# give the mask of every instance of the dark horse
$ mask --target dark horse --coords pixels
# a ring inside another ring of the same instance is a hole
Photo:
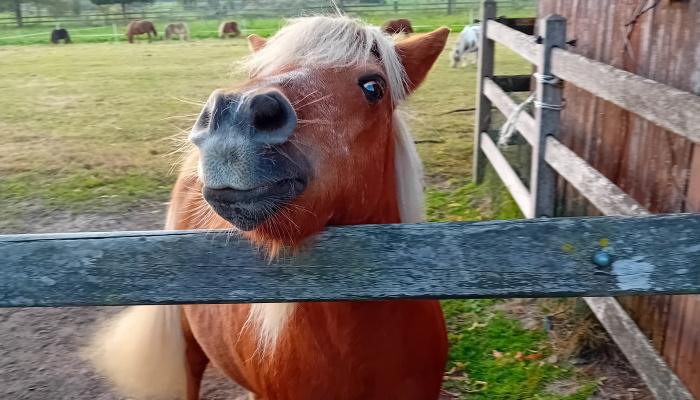
[[[151,32],[157,39],[157,33],[155,28],[152,22],[148,21],[134,21],[129,24],[127,28],[127,35],[129,43],[133,43],[133,39],[135,35],[148,34],[148,39],[151,43]]]
[[[225,21],[220,24],[219,29],[219,38],[226,38],[230,35],[236,37],[241,34],[237,22],[232,21],[228,22]]]
[[[53,44],[58,44],[60,40],[64,40],[64,43],[67,44],[71,43],[71,41],[67,30],[65,29],[54,29],[52,32],[51,36],[51,40]]]
[[[410,21],[406,19],[399,19],[397,20],[391,20],[384,24],[382,28],[383,31],[389,34],[394,34],[403,33],[410,34],[414,32],[411,25]]]

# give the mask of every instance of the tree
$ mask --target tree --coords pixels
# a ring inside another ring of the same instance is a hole
[[[121,4],[124,17],[126,20],[126,5],[134,3],[153,3],[155,0],[91,0],[92,3],[96,5],[102,5]]]

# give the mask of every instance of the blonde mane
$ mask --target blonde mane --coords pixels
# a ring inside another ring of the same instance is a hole
[[[364,63],[376,57],[385,68],[394,105],[393,120],[395,139],[395,161],[397,185],[397,196],[402,223],[416,223],[425,221],[423,186],[423,169],[408,124],[409,114],[404,104],[407,94],[407,77],[399,56],[396,51],[394,40],[377,27],[366,25],[359,20],[340,15],[336,16],[321,16],[293,19],[274,36],[269,39],[265,47],[242,62],[241,66],[250,76],[273,74],[280,69],[293,65],[302,68],[338,68]],[[251,323],[255,326],[259,348],[262,354],[273,350],[286,324],[293,315],[295,303],[277,303],[273,304],[252,304],[246,326]]]

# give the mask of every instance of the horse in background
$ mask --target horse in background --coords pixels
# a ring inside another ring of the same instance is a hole
[[[385,23],[382,28],[383,31],[391,35],[403,33],[408,34],[414,33],[410,21],[406,19],[399,19],[397,20],[391,20]]]
[[[185,40],[190,41],[190,33],[188,27],[185,23],[175,23],[173,24],[169,24],[165,29],[165,40],[171,40],[173,35],[179,35],[179,40]]]
[[[420,85],[443,50],[449,34],[447,27],[396,42],[378,29],[345,16],[318,16],[293,20],[268,41],[254,34],[249,38],[254,54],[242,64],[250,78],[245,84],[213,91],[188,137],[192,144],[174,188],[165,229],[235,229],[272,258],[284,251],[304,251],[303,242],[330,225],[409,223],[425,221],[421,163],[408,127],[406,97]],[[382,301],[146,306],[132,307],[103,329],[92,350],[97,367],[131,398],[171,398],[186,395],[187,400],[197,400],[204,371],[210,362],[250,392],[253,400],[438,400],[447,358],[446,326],[438,300],[410,300],[406,301]]]
[[[479,25],[471,26],[468,25],[464,27],[459,36],[458,40],[455,44],[451,56],[451,66],[455,69],[461,60],[462,62],[462,68],[471,63],[469,55],[473,53],[476,55],[479,49],[479,39],[481,30]],[[475,58],[474,63],[476,63],[476,56]]]
[[[60,28],[62,29],[55,29],[52,31],[51,38],[51,42],[54,44],[58,44],[60,40],[64,40],[65,45],[66,44],[70,44],[71,42],[68,31],[65,29]]]
[[[149,44],[152,40],[151,35],[152,32],[155,38],[157,38],[157,33],[155,28],[152,22],[148,21],[132,21],[127,27],[127,35],[129,43],[133,43],[134,36],[138,36],[144,34],[148,35]]]
[[[222,38],[227,38],[230,36],[236,37],[240,36],[241,32],[238,27],[238,23],[233,21],[229,22],[223,21],[220,25],[218,31],[218,37],[224,39]]]

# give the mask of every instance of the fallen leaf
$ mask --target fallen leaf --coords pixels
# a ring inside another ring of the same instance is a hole
[[[536,353],[538,354],[533,354],[526,356],[525,355],[525,359],[537,359],[542,356],[540,355],[542,354]]]
[[[547,363],[553,364],[558,362],[558,357],[557,355],[553,355],[548,358],[547,359]]]
[[[486,390],[488,386],[488,382],[480,381],[476,381],[475,380],[474,385],[478,385],[483,386],[481,390]]]
[[[474,322],[472,326],[466,330],[471,331],[475,329],[476,328],[486,327],[488,325],[486,324],[480,324],[476,322]]]
[[[518,360],[521,360],[523,358],[523,354],[522,352],[518,352],[515,356],[514,358]]]
[[[458,203],[457,203],[452,203],[447,206],[452,207],[458,207],[462,205]]]
[[[541,367],[545,365],[545,362],[544,361],[540,361],[538,365]]]
[[[502,358],[504,356],[503,353],[500,352],[496,350],[493,350],[493,356],[496,358]]]
[[[471,363],[469,362],[454,362],[457,368],[461,369],[469,365]]]

